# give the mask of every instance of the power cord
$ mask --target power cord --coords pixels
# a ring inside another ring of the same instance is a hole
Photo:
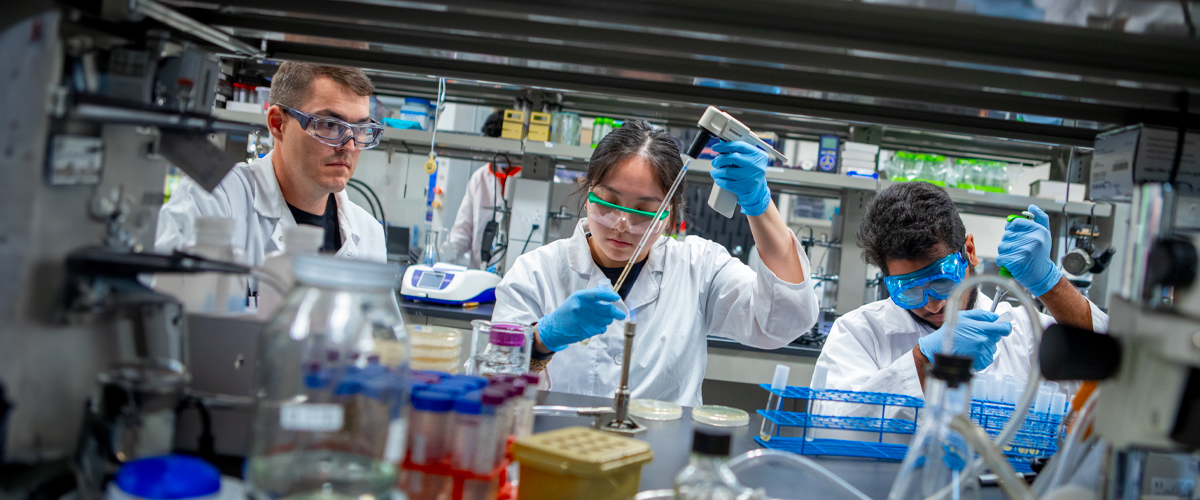
[[[530,242],[533,235],[541,226],[538,224],[533,224],[530,233],[525,241],[520,254],[524,254],[527,247]]]

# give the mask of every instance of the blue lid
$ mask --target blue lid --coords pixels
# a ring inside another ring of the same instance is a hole
[[[354,395],[363,391],[363,371],[354,366],[347,366],[338,383],[334,390],[334,395]]]
[[[482,376],[460,375],[453,375],[450,380],[453,381],[464,381],[473,383],[477,389],[482,389],[488,385],[488,379]]]
[[[431,106],[432,105],[430,100],[426,99],[411,97],[404,97],[404,104],[423,104],[427,106]]]
[[[131,461],[123,465],[117,473],[115,480],[118,487],[126,493],[139,497],[157,500],[185,499],[213,495],[221,490],[220,474],[216,468],[201,459],[182,455],[166,455]]]
[[[482,413],[481,392],[474,391],[463,395],[456,399],[454,405],[454,411],[457,413],[475,415]]]
[[[454,406],[455,395],[443,392],[428,390],[421,390],[413,393],[412,402],[414,409],[435,412],[447,412]]]

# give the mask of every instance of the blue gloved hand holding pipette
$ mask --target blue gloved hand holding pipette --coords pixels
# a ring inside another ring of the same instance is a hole
[[[1043,295],[1051,290],[1061,279],[1062,272],[1050,257],[1052,238],[1049,228],[1049,216],[1036,205],[1030,205],[1028,211],[1034,215],[1033,220],[1017,217],[1006,223],[1004,235],[998,249],[997,265],[1007,269],[1017,282],[1029,290],[1034,297]]]
[[[999,315],[992,312],[977,309],[959,312],[958,320],[954,333],[952,349],[955,355],[974,358],[973,368],[977,371],[983,370],[993,362],[998,342],[1012,332],[1011,315],[1007,315],[1009,320],[1004,322]],[[919,350],[931,362],[935,354],[942,352],[946,325],[937,330],[918,339]]]
[[[551,351],[561,351],[571,344],[602,334],[613,321],[625,319],[626,315],[615,303],[622,299],[611,287],[598,286],[594,288],[575,291],[554,311],[542,318],[537,327],[540,340]]]
[[[771,200],[766,178],[766,168],[770,160],[765,152],[745,142],[739,141],[721,142],[712,147],[719,155],[712,162],[710,174],[716,185],[736,195],[742,212],[749,216],[761,215],[769,207]]]

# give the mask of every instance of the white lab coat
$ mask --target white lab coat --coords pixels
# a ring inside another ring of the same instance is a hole
[[[210,194],[189,178],[182,179],[168,201],[160,210],[155,247],[158,252],[167,252],[194,244],[194,220],[195,216],[210,216],[231,218],[235,221],[233,247],[242,249],[249,265],[256,266],[263,264],[266,255],[282,247],[283,228],[297,225],[283,197],[272,164],[273,152],[249,164],[239,162]],[[335,194],[342,244],[335,256],[380,262],[386,262],[386,244],[382,226],[367,211],[353,203],[344,190]]]
[[[912,352],[920,337],[935,330],[916,321],[907,311],[894,304],[890,299],[883,299],[863,306],[837,319],[834,323],[816,364],[812,385],[820,385],[820,378],[824,376],[824,389],[900,394],[924,399]],[[1029,375],[1032,357],[1036,351],[1029,314],[1024,307],[1013,308],[1009,303],[1001,303],[996,309],[996,314],[1013,313],[1013,331],[998,343],[992,364],[979,373],[1000,376],[1012,376],[1024,387]],[[813,401],[812,413],[823,415],[880,417],[881,406]],[[1098,332],[1107,332],[1108,316],[1090,301],[1093,329]],[[869,438],[851,437],[846,432],[826,431],[817,433],[818,437],[836,437],[840,439],[877,440],[879,434],[869,434]],[[887,417],[912,420],[915,412],[911,409],[888,407]],[[990,310],[992,300],[980,292],[975,309]],[[1044,327],[1054,323],[1053,316],[1035,313]],[[898,439],[885,439],[885,442],[905,442],[909,436]]]
[[[497,196],[497,192],[502,189],[502,183],[491,170],[490,164],[478,169],[471,175],[453,225],[441,250],[443,258],[448,258],[455,262],[463,254],[469,252],[469,260],[468,267],[474,269],[482,269],[484,265],[480,253],[484,226],[495,217],[495,206],[504,204]]]
[[[727,337],[744,344],[765,349],[779,349],[810,329],[816,321],[819,301],[812,290],[812,279],[799,284],[787,284],[762,265],[752,268],[732,257],[720,244],[690,235],[682,241],[662,236],[653,246],[645,265],[619,308],[636,311],[638,327],[634,343],[630,381],[632,397],[671,401],[684,406],[702,405],[701,386],[706,368],[708,335]],[[593,260],[586,237],[588,220],[582,219],[570,239],[557,241],[520,256],[498,287],[493,320],[532,324],[558,308],[574,291],[597,287],[607,279]],[[554,391],[611,398],[619,386],[624,340],[624,321],[617,321],[587,345],[573,344],[555,355],[548,366],[550,384]],[[794,244],[806,277],[810,271],[809,262],[797,239]]]

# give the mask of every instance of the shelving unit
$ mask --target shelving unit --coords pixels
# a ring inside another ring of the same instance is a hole
[[[504,139],[441,131],[436,135],[439,154],[449,157],[464,157],[468,159],[491,158],[487,153],[503,152],[512,155],[535,154],[549,156],[566,163],[568,168],[583,169],[594,150],[589,146],[571,146],[539,141]],[[803,170],[768,167],[767,180],[771,185],[780,187],[795,186],[831,191],[854,190],[873,192],[889,187],[893,182]],[[1037,204],[1049,213],[1062,212],[1063,204],[1049,199],[1009,194],[976,192],[954,188],[946,188],[953,200],[959,204],[977,207],[1017,211],[1025,210],[1030,204]],[[428,146],[433,138],[432,132],[426,131],[385,128],[384,140],[394,144],[399,143],[415,154],[428,154]],[[1066,208],[1067,213],[1073,215],[1093,215],[1108,218],[1112,213],[1112,205],[1087,202],[1069,202]],[[264,123],[265,115],[219,109],[213,109],[213,116],[225,120],[256,124]],[[707,174],[712,168],[710,160],[693,160],[688,171],[694,175]]]

